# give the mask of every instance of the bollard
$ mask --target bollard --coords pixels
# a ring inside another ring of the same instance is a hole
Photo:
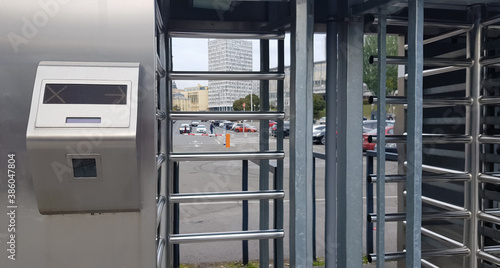
[[[226,140],[225,145],[226,143],[226,148],[230,148],[230,134],[228,134],[230,133],[226,134]]]

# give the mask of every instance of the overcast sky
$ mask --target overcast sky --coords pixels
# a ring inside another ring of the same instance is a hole
[[[178,38],[174,38],[172,42],[173,64],[173,71],[208,71],[208,39]],[[314,61],[320,61],[325,60],[325,53],[326,40],[324,34],[315,34],[314,39]],[[253,70],[258,72],[260,63],[259,58],[260,51],[259,40],[249,40],[252,41],[253,54]],[[272,68],[277,66],[277,41],[271,39],[270,44],[270,67]],[[200,81],[182,81],[178,80],[176,82],[177,88],[182,89],[186,87],[190,87],[197,86],[198,83],[202,85],[208,85],[208,81],[198,80]],[[285,42],[285,65],[290,65],[290,35],[286,33]]]

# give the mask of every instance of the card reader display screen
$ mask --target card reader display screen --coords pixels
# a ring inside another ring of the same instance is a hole
[[[96,159],[94,158],[85,158],[77,159],[73,158],[72,161],[74,176],[74,178],[78,178],[78,177],[82,178],[97,177],[97,172]]]
[[[104,84],[46,84],[45,86],[43,102],[45,104],[112,104],[121,105],[127,103],[127,85],[122,85],[114,84],[116,85]]]

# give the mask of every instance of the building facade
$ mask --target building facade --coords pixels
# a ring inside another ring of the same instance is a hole
[[[209,67],[209,71],[224,72],[247,72],[252,71],[252,42],[243,40],[219,39],[211,39],[208,43]],[[211,80],[207,83],[209,88],[208,95],[208,109],[214,111],[232,111],[234,101],[243,98],[252,92],[252,81],[224,80]]]

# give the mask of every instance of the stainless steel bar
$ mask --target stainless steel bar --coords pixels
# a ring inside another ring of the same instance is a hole
[[[421,258],[421,263],[422,267],[427,268],[439,268],[439,266],[433,264],[426,260],[422,259]]]
[[[160,236],[158,243],[156,257],[156,266],[157,268],[161,268],[163,266],[161,266],[166,243],[165,238],[161,237]]]
[[[479,135],[478,140],[479,144],[500,144],[500,136],[483,135]]]
[[[496,245],[492,246],[484,246],[483,251],[487,253],[498,253],[496,254],[500,253],[500,245]]]
[[[166,197],[162,195],[157,197],[157,221],[156,219],[157,225],[157,229],[161,221],[162,216],[164,209],[164,207],[166,203]]]
[[[448,211],[444,212],[423,212],[421,216],[422,221],[439,220],[458,219],[467,219],[471,217],[471,213],[468,211]],[[385,216],[387,222],[394,222],[403,221],[407,220],[407,213],[387,213]],[[377,222],[377,215],[374,213],[368,215],[368,222]]]
[[[284,152],[273,151],[275,152],[244,152],[222,153],[170,153],[170,161],[220,161],[243,160],[249,160],[272,159],[284,159]]]
[[[423,107],[426,108],[443,107],[450,106],[463,105],[468,106],[472,105],[473,99],[469,97],[462,98],[458,97],[456,98],[447,98],[433,99],[425,98],[421,101],[423,101]],[[408,102],[406,97],[402,96],[386,96],[386,104],[407,104]],[[372,104],[379,102],[377,98],[372,96],[373,97],[369,97],[369,103]],[[498,99],[499,103],[500,103],[500,98]]]
[[[203,71],[195,72],[190,72],[177,71],[168,73],[171,80],[283,80],[285,76],[285,73],[262,72],[201,72]]]
[[[261,159],[259,167],[259,190],[264,191],[269,190],[269,159]],[[259,203],[259,230],[265,230],[269,229],[269,200],[261,199]],[[270,62],[269,55],[269,40],[260,40],[260,72],[266,73],[269,72],[269,66]],[[269,80],[260,80],[260,94],[259,94],[261,101],[260,110],[263,112],[269,111]],[[263,130],[259,132],[259,150],[262,152],[269,150],[269,131],[263,131],[269,127],[269,122],[261,119],[260,124],[260,129]],[[264,239],[259,241],[259,267],[269,267],[269,241]]]
[[[427,250],[423,250],[420,255],[424,258],[435,257],[458,256],[466,256],[470,254],[470,251],[465,247],[458,247],[460,248],[439,249]],[[405,259],[407,252],[403,251],[401,252],[397,252],[389,253],[385,254],[385,262],[397,261]],[[368,257],[369,262],[377,262],[376,254],[369,254]]]
[[[483,28],[500,22],[500,16],[496,15],[498,16],[496,16],[482,20],[484,21],[480,23],[480,27]]]
[[[479,97],[479,103],[482,105],[496,105],[500,104],[500,97],[496,96],[483,96]]]
[[[500,177],[484,174],[479,174],[478,177],[478,181],[484,183],[500,184]]]
[[[464,69],[466,67],[443,67],[441,68],[437,68],[424,70],[422,73],[422,76],[425,77],[451,72]],[[405,79],[408,79],[408,74],[405,74]]]
[[[422,177],[422,181],[425,182],[446,182],[451,181],[455,182],[462,181],[468,181],[472,178],[470,174],[467,174],[463,173],[465,174],[447,174],[427,175],[423,175]],[[386,179],[386,183],[391,183],[406,182],[406,175],[402,174],[402,175],[397,174],[399,175],[385,175]],[[370,174],[368,177],[368,183],[376,183],[377,179],[376,174]]]
[[[451,37],[459,35],[465,33],[469,31],[471,27],[470,28],[458,29],[443,33],[436,36],[425,39],[424,39],[423,43],[424,45],[436,42]],[[406,50],[408,49],[408,45],[407,44],[404,46]]]
[[[267,239],[284,238],[284,231],[277,229],[272,229],[270,230],[251,231],[229,232],[223,232],[203,233],[181,234],[170,235],[169,239],[169,243],[174,244],[199,243],[206,242],[219,242],[223,241],[244,240]]]
[[[427,165],[422,165],[422,170],[428,172],[442,174],[442,173],[459,174],[470,174],[463,171],[459,171],[450,169],[433,166]],[[407,165],[407,161],[403,164],[406,166]]]
[[[448,210],[453,211],[468,211],[462,207],[461,207],[448,203],[435,199],[423,196],[422,197],[422,202],[433,206]]]
[[[385,215],[386,211],[385,204],[385,167],[386,163],[385,154],[385,141],[386,143],[385,129],[386,125],[385,120],[377,120],[378,139],[377,144],[377,174],[376,201],[377,199],[376,211],[379,218],[376,224],[376,238],[377,258],[382,259],[385,254]],[[377,104],[377,118],[386,118],[386,65],[387,61],[386,42],[386,35],[387,31],[386,26],[387,12],[385,7],[379,7],[378,12],[379,18],[377,38],[378,37],[377,47],[378,52],[377,59],[381,60],[377,62],[378,90],[379,101]],[[377,262],[377,268],[385,268],[385,263],[383,262]]]
[[[274,199],[284,199],[284,191],[270,190],[262,190],[260,191],[252,191],[230,192],[197,193],[193,193],[171,194],[168,200],[173,203],[183,203],[206,202],[219,202],[230,201],[251,200]]]
[[[190,120],[194,119],[203,120],[216,120],[220,119],[225,120],[269,120],[284,119],[286,113],[280,112],[217,112],[213,113],[203,112],[171,112],[170,115],[170,119],[175,120]]]
[[[472,25],[470,24],[457,23],[449,22],[429,21],[424,21],[424,26],[427,27],[443,28],[458,29],[471,29]],[[387,24],[391,26],[408,26],[408,20],[398,19],[387,19]],[[378,19],[376,18],[375,17],[374,23],[378,23]]]
[[[464,247],[463,243],[456,241],[446,236],[440,234],[436,232],[431,231],[425,228],[422,228],[421,231],[422,235],[424,235],[433,239],[447,246],[460,248],[458,247]]]
[[[162,154],[157,155],[157,160],[156,165],[158,170],[159,169],[163,163],[164,163],[166,159],[166,155],[164,153],[160,153]]]
[[[252,33],[244,32],[206,32],[184,31],[173,31],[169,33],[169,37],[176,38],[201,38],[224,39],[273,39],[284,40],[285,36],[285,32],[275,32],[271,31],[267,32],[261,31],[263,32],[250,32]]]
[[[475,255],[479,258],[486,261],[493,263],[497,265],[500,265],[500,258],[491,254],[485,252],[480,250]]]
[[[465,135],[443,134],[421,134],[421,140],[423,144],[468,144],[472,142],[472,137]],[[390,135],[386,137],[386,143],[408,143],[408,135]],[[377,136],[371,134],[368,138],[368,143],[373,143],[377,142]]]
[[[478,220],[486,221],[492,223],[496,224],[500,224],[500,217],[495,216],[484,212],[478,212],[477,217]]]
[[[500,57],[483,57],[485,58],[481,58],[480,62],[482,66],[485,66],[496,65],[500,64]]]
[[[469,67],[473,64],[472,60],[458,60],[452,59],[432,58],[423,58],[423,66],[446,67],[450,66],[457,67]],[[387,64],[394,65],[408,65],[408,58],[401,56],[387,56]],[[378,63],[378,57],[372,55],[369,59],[370,64]]]

